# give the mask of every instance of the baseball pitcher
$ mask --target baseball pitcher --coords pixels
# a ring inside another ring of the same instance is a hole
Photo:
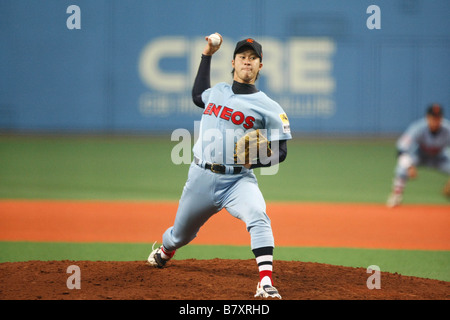
[[[244,222],[251,238],[251,248],[255,256],[259,272],[259,279],[255,297],[271,298],[282,298],[274,286],[272,277],[274,241],[270,220],[266,212],[266,204],[252,169],[278,164],[285,160],[287,155],[287,140],[292,139],[288,118],[281,106],[255,87],[255,83],[262,68],[263,53],[261,44],[250,38],[239,41],[236,45],[231,63],[233,80],[231,85],[222,81],[211,88],[210,79],[210,67],[213,54],[219,50],[223,40],[221,35],[216,33],[220,38],[220,43],[215,45],[209,37],[205,37],[206,43],[192,90],[193,103],[203,110],[200,125],[199,137],[193,148],[194,159],[190,166],[188,177],[181,196],[174,224],[165,231],[162,238],[162,245],[150,253],[147,263],[161,269],[173,257],[176,250],[192,241],[201,227],[210,217],[224,208],[233,216]]]

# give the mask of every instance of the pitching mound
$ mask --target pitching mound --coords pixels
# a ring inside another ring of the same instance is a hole
[[[148,266],[142,261],[120,262],[90,261],[36,261],[5,263],[0,263],[0,300],[109,300],[252,300],[258,280],[257,268],[254,260],[225,260],[221,259],[203,260],[188,259],[190,260],[172,260],[166,269],[156,269]],[[314,263],[274,261],[274,283],[284,300],[378,300],[383,299],[392,300],[448,300],[450,296],[450,282],[413,277],[381,272],[381,288],[369,290],[366,283],[370,276],[364,268],[353,268]],[[79,266],[81,289],[68,289],[67,284],[75,273],[66,273],[71,265]]]

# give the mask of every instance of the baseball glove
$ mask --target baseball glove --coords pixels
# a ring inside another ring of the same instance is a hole
[[[249,165],[257,163],[259,156],[265,156],[270,157],[272,153],[270,146],[270,143],[267,139],[261,132],[259,129],[250,131],[238,140],[235,146],[234,160],[234,164]]]

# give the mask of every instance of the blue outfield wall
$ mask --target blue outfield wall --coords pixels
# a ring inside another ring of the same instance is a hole
[[[194,121],[200,119],[201,111],[191,101],[190,93],[205,42],[204,36],[217,31],[224,36],[223,48],[213,57],[212,82],[231,81],[231,58],[236,41],[253,36],[263,44],[264,66],[257,84],[259,88],[280,103],[287,112],[294,132],[318,134],[359,134],[382,135],[402,132],[410,121],[422,116],[426,105],[434,101],[441,102],[450,114],[450,0],[341,0],[253,0],[243,1],[171,0],[167,1],[133,0],[0,0],[0,131],[99,132],[164,132],[179,128],[194,129]],[[368,24],[379,23],[379,29],[368,29]],[[68,9],[69,5],[78,5],[79,13]],[[369,5],[378,5],[379,11],[368,10]],[[67,26],[78,23],[80,28],[71,29]]]

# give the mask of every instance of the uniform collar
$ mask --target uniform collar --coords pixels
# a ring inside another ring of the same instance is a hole
[[[251,84],[242,83],[235,81],[233,81],[232,90],[234,94],[251,94],[256,93],[260,90],[257,89],[255,85]]]

